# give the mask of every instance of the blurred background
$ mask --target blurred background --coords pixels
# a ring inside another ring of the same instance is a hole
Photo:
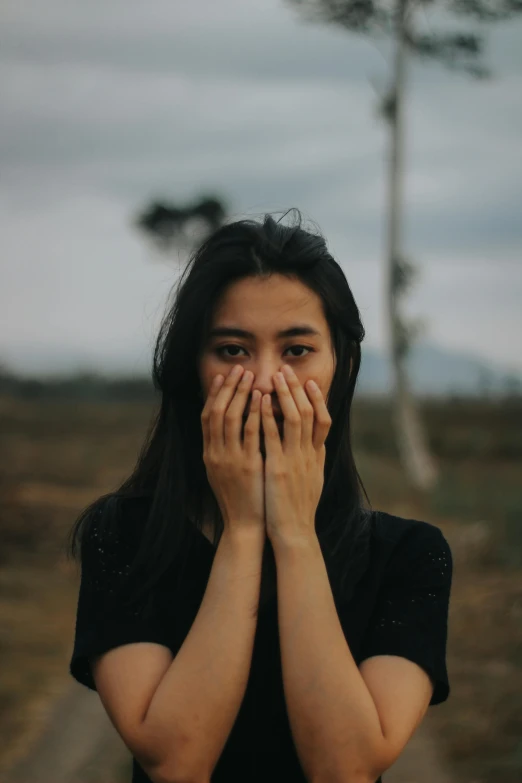
[[[374,4],[340,0],[199,1],[134,0],[2,2],[0,181],[0,737],[0,778],[27,783],[131,780],[129,756],[93,695],[69,677],[80,569],[64,557],[64,538],[84,505],[120,484],[132,468],[157,402],[150,378],[153,342],[172,289],[194,245],[225,221],[298,207],[321,230],[350,283],[367,331],[353,417],[357,464],[374,508],[435,523],[447,536],[455,558],[448,645],[450,700],[432,709],[385,781],[392,783],[519,783],[522,779],[522,113],[522,6],[510,0],[383,0]]]

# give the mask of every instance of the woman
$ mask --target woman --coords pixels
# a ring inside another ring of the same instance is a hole
[[[359,368],[364,330],[348,283],[321,236],[303,229],[299,212],[294,226],[286,226],[267,215],[262,223],[242,219],[219,228],[194,254],[179,283],[174,302],[161,327],[155,351],[153,379],[161,394],[160,409],[133,473],[117,491],[98,499],[81,514],[72,532],[72,555],[81,550],[82,572],[71,675],[98,693],[107,714],[133,755],[133,783],[234,783],[238,781],[374,783],[395,762],[427,710],[450,695],[445,656],[452,563],[450,548],[437,526],[366,508],[351,448],[350,410]]]

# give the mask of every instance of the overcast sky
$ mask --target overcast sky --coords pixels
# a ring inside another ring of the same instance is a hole
[[[378,95],[386,86],[391,64],[386,44],[358,38],[331,27],[306,25],[283,0],[201,0],[192,4],[178,0],[46,0],[2,0],[0,179],[0,360],[25,373],[94,367],[116,372],[148,369],[156,330],[179,267],[161,260],[131,226],[132,218],[150,198],[191,199],[208,190],[221,193],[237,217],[296,207],[319,225],[351,285],[367,331],[366,345],[383,347],[386,327],[382,320],[386,129],[376,118]],[[439,67],[415,63],[410,71],[407,115],[406,252],[422,265],[422,276],[410,299],[409,312],[428,318],[430,340],[522,371],[522,22],[487,29],[486,61],[496,71],[494,80],[478,82]],[[426,31],[437,28],[437,19],[429,5],[417,22]]]

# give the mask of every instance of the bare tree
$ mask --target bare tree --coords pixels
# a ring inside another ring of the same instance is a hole
[[[422,421],[410,389],[406,365],[407,355],[421,324],[406,321],[401,314],[400,299],[411,286],[416,268],[404,257],[402,235],[404,138],[404,109],[407,57],[411,54],[437,61],[454,70],[463,71],[476,78],[485,78],[489,73],[480,61],[483,47],[483,38],[474,33],[440,32],[427,35],[418,33],[415,27],[415,12],[421,7],[434,7],[457,17],[462,16],[484,22],[505,20],[522,11],[522,0],[447,0],[443,3],[435,0],[286,0],[303,13],[305,20],[339,25],[352,33],[373,37],[388,37],[394,44],[394,59],[390,87],[382,99],[380,110],[390,129],[388,172],[388,200],[385,290],[386,317],[389,327],[389,348],[394,384],[393,399],[394,421],[400,457],[407,475],[414,486],[423,490],[432,488],[437,479],[437,468],[428,446]]]
[[[227,210],[224,200],[214,195],[205,195],[187,204],[177,205],[163,201],[153,201],[138,215],[134,222],[138,229],[148,236],[162,252],[169,252],[174,246],[183,249],[189,249],[196,243],[202,241],[222,224],[226,218]]]

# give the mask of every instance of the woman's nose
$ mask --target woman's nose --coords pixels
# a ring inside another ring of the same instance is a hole
[[[272,397],[272,408],[278,416],[281,412],[275,385],[273,379],[273,375],[280,370],[280,366],[271,366],[259,369],[252,367],[248,367],[254,374],[253,382],[251,387],[251,391],[257,389],[263,394],[261,395],[268,394]],[[246,410],[249,411],[250,405],[250,400]]]
[[[254,377],[252,386],[252,390],[259,389],[264,394],[276,395],[276,388],[274,384],[273,375],[280,370],[280,366],[271,365],[265,365],[261,368],[248,367],[254,373]]]

